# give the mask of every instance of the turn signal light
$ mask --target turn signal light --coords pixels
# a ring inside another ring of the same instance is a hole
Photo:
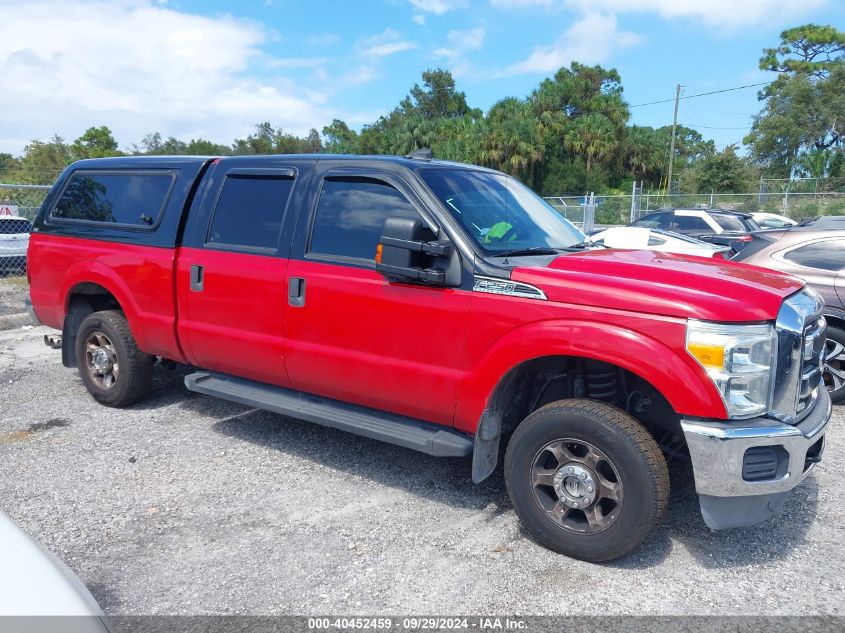
[[[376,249],[375,262],[377,263],[381,263],[382,259],[383,249],[383,245],[382,243],[378,243]]]
[[[720,370],[724,367],[725,353],[724,346],[689,342],[687,346],[688,352],[706,369],[713,369]]]

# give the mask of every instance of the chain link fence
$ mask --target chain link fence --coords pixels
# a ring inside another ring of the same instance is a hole
[[[653,194],[646,192],[640,195],[625,195],[595,196],[595,225],[608,226],[626,224],[637,219],[648,212],[663,208],[717,208],[748,212],[767,212],[780,214],[798,221],[822,215],[845,215],[845,193],[841,192],[762,192],[743,194]],[[566,218],[580,226],[584,221],[584,212],[590,196],[551,196],[544,199]]]
[[[0,277],[20,276],[25,274],[27,249],[33,220],[50,188],[49,186],[35,185],[14,185],[0,184]]]

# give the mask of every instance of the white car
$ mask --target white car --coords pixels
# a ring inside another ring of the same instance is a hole
[[[24,617],[29,625],[19,630],[61,630],[76,633],[108,633],[111,629],[98,605],[82,581],[54,555],[42,548],[24,533],[7,517],[0,512],[0,615],[0,619],[10,616]],[[61,620],[61,626],[50,618],[39,620],[43,616],[76,616]],[[51,626],[39,626],[42,622]],[[29,618],[37,616],[38,620]]]
[[[608,248],[642,250],[653,250],[661,252],[728,259],[732,252],[730,247],[706,242],[668,231],[638,227],[625,226],[606,229],[590,236],[590,240],[595,243]]]
[[[755,212],[751,214],[755,222],[763,229],[770,228],[783,228],[796,225],[797,222],[785,216],[777,214],[765,212]]]
[[[11,272],[21,272],[25,270],[27,250],[29,242],[29,237],[32,225],[30,221],[23,217],[0,215],[0,274]]]

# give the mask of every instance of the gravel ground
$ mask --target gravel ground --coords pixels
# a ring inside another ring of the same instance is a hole
[[[845,614],[845,492],[840,474],[845,468],[845,409],[836,408],[825,460],[789,499],[782,517],[756,528],[714,533],[703,525],[690,477],[680,465],[671,467],[673,490],[668,516],[660,532],[626,560],[597,566],[558,556],[536,545],[521,528],[507,498],[500,472],[479,486],[471,484],[469,461],[437,459],[339,432],[186,392],[180,370],[158,370],[154,396],[129,410],[110,410],[91,401],[74,371],[61,368],[59,354],[40,343],[46,328],[0,332],[0,509],[61,558],[84,580],[107,614],[395,614],[412,613],[635,614]]]
[[[5,276],[0,269],[0,316],[22,313],[26,311],[25,300],[28,296],[28,288],[25,277],[21,276]]]

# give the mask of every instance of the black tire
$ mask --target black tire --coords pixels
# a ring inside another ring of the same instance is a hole
[[[824,382],[832,401],[836,403],[845,401],[845,330],[836,326],[827,326],[827,343],[825,353],[825,370],[823,376]]]
[[[110,310],[91,313],[83,320],[77,333],[75,354],[80,375],[87,390],[101,404],[112,407],[126,407],[136,402],[150,391],[152,379],[152,367],[156,357],[143,353],[137,346],[126,319],[121,311]],[[106,369],[99,373],[93,357],[98,354],[105,358],[104,363],[110,363],[112,371],[110,380]]]
[[[658,528],[668,505],[670,482],[666,462],[655,440],[635,419],[615,406],[591,400],[560,400],[536,410],[519,425],[510,440],[505,457],[505,479],[509,495],[517,514],[532,536],[544,547],[577,559],[593,562],[609,561],[626,555]],[[617,502],[609,498],[598,498],[582,510],[570,506],[590,497],[569,497],[566,481],[577,487],[583,484],[567,474],[567,464],[575,464],[575,471],[589,482],[597,481],[596,490],[614,489],[621,499]],[[545,480],[551,472],[562,478],[559,488],[535,483],[535,474]],[[574,456],[586,450],[587,457]],[[561,452],[564,458],[557,457],[553,451]],[[621,488],[612,483],[616,477]],[[581,464],[569,458],[585,460]]]

